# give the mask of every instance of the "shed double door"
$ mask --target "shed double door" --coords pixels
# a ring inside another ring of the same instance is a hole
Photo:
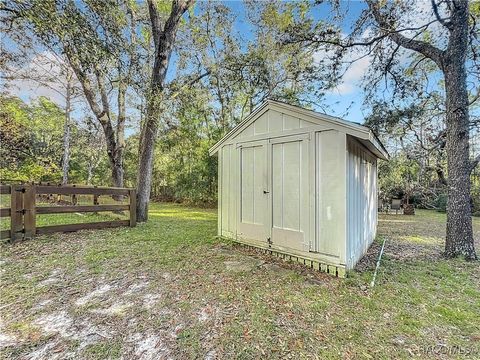
[[[309,251],[309,244],[305,242],[305,233],[308,229],[309,219],[309,199],[310,195],[309,184],[309,136],[304,134],[242,144],[239,149],[240,153],[240,207],[239,232],[242,237],[281,247],[304,251]]]

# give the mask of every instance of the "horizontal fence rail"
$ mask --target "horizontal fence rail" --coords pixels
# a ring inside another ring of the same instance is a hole
[[[10,217],[10,230],[0,230],[0,239],[9,239],[13,241],[26,238],[31,238],[36,235],[58,232],[69,232],[86,229],[99,229],[125,226],[136,227],[136,190],[127,188],[94,187],[71,185],[17,184],[13,185],[0,185],[0,194],[5,195],[10,194],[10,208],[0,208],[0,218]],[[118,220],[82,223],[55,225],[36,227],[36,215],[47,214],[106,212],[109,211],[120,212],[129,210],[129,220]],[[37,196],[54,195],[71,195],[74,205],[37,206]],[[108,195],[114,197],[129,198],[129,204],[99,204],[98,199],[100,195]],[[93,195],[93,205],[76,205],[76,195]]]
[[[122,188],[101,188],[87,187],[53,186],[49,186],[38,185],[36,188],[36,194],[58,194],[69,195],[74,194],[97,195],[121,195],[128,196],[130,189]]]
[[[122,211],[130,209],[130,205],[127,204],[123,205],[100,205],[86,206],[78,205],[56,206],[44,206],[36,208],[36,214],[48,214],[71,213],[94,212],[117,211]]]

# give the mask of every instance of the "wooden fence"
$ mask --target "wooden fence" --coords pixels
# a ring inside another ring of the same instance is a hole
[[[46,234],[56,232],[70,232],[85,229],[98,229],[125,226],[136,227],[136,189],[77,186],[57,186],[37,184],[21,184],[19,185],[0,185],[0,194],[10,194],[10,208],[0,208],[0,218],[10,217],[10,230],[0,230],[0,239],[9,239],[13,241],[25,238],[31,238],[37,234]],[[36,227],[36,214],[84,213],[91,212],[104,212],[106,211],[129,211],[129,220],[119,220],[96,222],[55,225]],[[36,206],[37,195],[52,195],[50,194],[71,195],[74,200],[77,195],[93,195],[93,205],[72,205]],[[101,195],[129,197],[129,204],[112,204],[98,205],[98,198]]]

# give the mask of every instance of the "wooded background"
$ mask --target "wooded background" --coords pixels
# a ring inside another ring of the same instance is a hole
[[[342,84],[343,75],[352,64],[368,56],[370,65],[363,78],[365,123],[377,133],[390,152],[391,160],[379,164],[380,196],[385,199],[394,197],[407,198],[419,207],[446,211],[448,174],[446,147],[446,128],[445,81],[432,58],[405,48],[381,30],[375,3],[352,16],[346,4],[305,2],[276,2],[248,1],[242,4],[249,32],[235,25],[236,11],[226,4],[215,1],[190,2],[150,1],[36,1],[6,1],[2,7],[2,31],[5,35],[0,66],[4,84],[0,97],[0,168],[2,180],[44,181],[136,187],[138,182],[140,145],[150,116],[155,118],[155,141],[151,182],[151,199],[184,202],[205,206],[215,206],[217,193],[217,159],[208,155],[208,149],[267,97],[329,113],[336,107],[325,103],[326,94]],[[414,1],[404,1],[383,10],[382,14],[395,20],[398,31],[433,46],[446,46],[452,31],[448,28],[454,2],[431,3],[422,19]],[[468,125],[470,158],[474,163],[480,152],[478,97],[478,22],[480,7],[478,2],[469,4],[466,64],[470,116]],[[161,81],[161,91],[152,96],[152,69],[163,50],[171,65]],[[473,213],[480,216],[480,169],[472,165],[470,193]],[[13,88],[51,88],[50,95],[27,99],[19,97]],[[149,114],[153,96],[157,113]],[[344,32],[346,23],[351,32]]]

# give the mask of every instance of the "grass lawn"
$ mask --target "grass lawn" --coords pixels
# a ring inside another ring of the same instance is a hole
[[[165,358],[188,359],[316,358],[320,359],[463,358],[480,359],[480,263],[441,259],[446,215],[430,211],[418,211],[417,216],[381,215],[378,241],[348,279],[342,280],[247,250],[230,242],[216,238],[216,211],[193,208],[170,204],[151,204],[150,222],[131,228],[122,228],[38,237],[34,240],[1,247],[0,330],[1,357],[27,359],[161,359]],[[375,288],[368,288],[382,236],[388,237],[384,257]],[[474,220],[477,250],[480,254],[480,218]]]

